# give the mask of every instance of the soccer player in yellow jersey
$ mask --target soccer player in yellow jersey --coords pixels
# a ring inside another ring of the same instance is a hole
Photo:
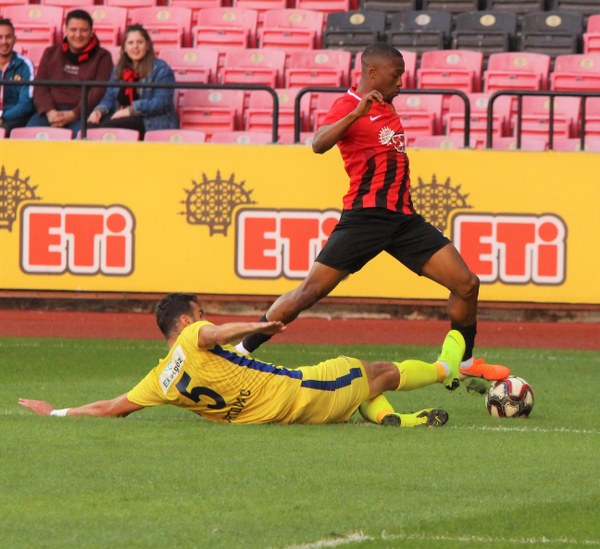
[[[440,426],[446,423],[449,415],[442,409],[428,408],[412,414],[397,414],[383,395],[385,391],[410,390],[440,382],[450,388],[458,385],[459,368],[465,345],[461,332],[453,330],[448,333],[438,360],[434,363],[413,360],[368,362],[354,358],[342,356],[313,365],[290,369],[264,362],[239,353],[229,343],[253,333],[276,334],[286,329],[282,322],[237,322],[215,325],[203,319],[204,314],[195,295],[175,292],[164,297],[156,308],[157,323],[168,341],[170,352],[131,391],[110,400],[103,400],[76,407],[57,409],[45,401],[20,399],[19,404],[41,415],[123,417],[146,407],[169,404],[188,409],[211,421],[226,423],[333,423],[346,421],[358,410],[368,420],[378,424],[407,426]]]

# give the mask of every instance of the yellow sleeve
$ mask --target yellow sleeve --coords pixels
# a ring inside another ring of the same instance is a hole
[[[146,407],[166,404],[168,401],[158,385],[156,378],[155,370],[153,369],[126,395],[129,401]]]

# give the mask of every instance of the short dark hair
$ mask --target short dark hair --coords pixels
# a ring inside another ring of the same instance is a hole
[[[88,22],[91,28],[93,28],[93,20],[91,16],[87,11],[80,9],[76,9],[67,13],[65,21],[66,26],[73,19],[79,19]]]
[[[374,63],[375,59],[380,58],[390,59],[398,57],[402,58],[402,54],[394,47],[387,43],[383,42],[376,42],[369,45],[363,52],[361,56],[361,63],[363,67],[365,67]]]
[[[166,338],[175,330],[176,323],[181,315],[191,315],[193,312],[192,303],[198,303],[198,299],[194,294],[184,293],[169,293],[160,300],[155,309],[156,319],[159,328]]]
[[[0,26],[9,26],[12,30],[14,34],[15,29],[11,20],[7,18],[0,18]]]

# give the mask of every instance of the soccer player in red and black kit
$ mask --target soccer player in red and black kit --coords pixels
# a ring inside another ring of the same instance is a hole
[[[452,327],[464,336],[466,347],[460,370],[461,377],[479,377],[491,380],[505,379],[511,372],[506,366],[488,364],[482,359],[473,359],[473,350],[476,331],[479,278],[469,270],[453,243],[414,210],[410,194],[409,160],[406,152],[404,130],[392,103],[400,88],[405,66],[401,53],[387,43],[374,43],[366,48],[362,55],[362,74],[358,85],[334,102],[323,124],[315,134],[312,147],[315,153],[321,154],[338,145],[350,180],[349,190],[344,197],[341,218],[305,279],[297,288],[281,296],[271,306],[262,320],[291,322],[303,311],[327,295],[349,274],[356,272],[383,250],[417,274],[428,278],[446,287],[450,292],[447,308]],[[239,351],[251,353],[271,336],[258,333],[246,337],[238,346]]]

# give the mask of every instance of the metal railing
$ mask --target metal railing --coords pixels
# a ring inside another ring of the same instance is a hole
[[[241,90],[246,91],[265,91],[271,95],[273,102],[273,112],[272,137],[273,143],[277,142],[279,130],[279,99],[274,89],[270,86],[254,84],[209,84],[189,82],[160,83],[140,82],[129,83],[125,82],[97,81],[83,81],[77,82],[66,80],[40,80],[26,81],[3,81],[1,85],[32,86],[51,86],[74,87],[80,88],[82,96],[80,120],[81,124],[81,137],[86,138],[88,112],[87,105],[87,97],[91,88],[108,88],[117,87],[177,89]]]
[[[550,98],[549,110],[548,141],[549,150],[552,150],[554,145],[555,97],[578,97],[582,98],[581,109],[579,115],[579,130],[580,148],[584,151],[585,141],[586,107],[587,98],[592,97],[600,97],[600,92],[553,91],[545,91],[502,90],[493,93],[490,97],[487,109],[487,121],[486,148],[493,148],[493,113],[494,103],[498,97],[505,96],[517,96],[517,112],[516,145],[517,149],[521,149],[523,106],[523,98],[527,96],[545,96]]]
[[[471,114],[470,102],[467,95],[463,92],[459,90],[449,89],[437,89],[433,90],[427,89],[401,89],[398,94],[405,95],[455,95],[460,97],[463,101],[465,108],[464,148],[468,148],[470,141],[470,112]],[[295,100],[295,107],[294,111],[295,115],[294,124],[294,142],[299,144],[301,131],[301,101],[304,95],[311,93],[343,93],[347,91],[348,87],[307,87],[299,90]]]

